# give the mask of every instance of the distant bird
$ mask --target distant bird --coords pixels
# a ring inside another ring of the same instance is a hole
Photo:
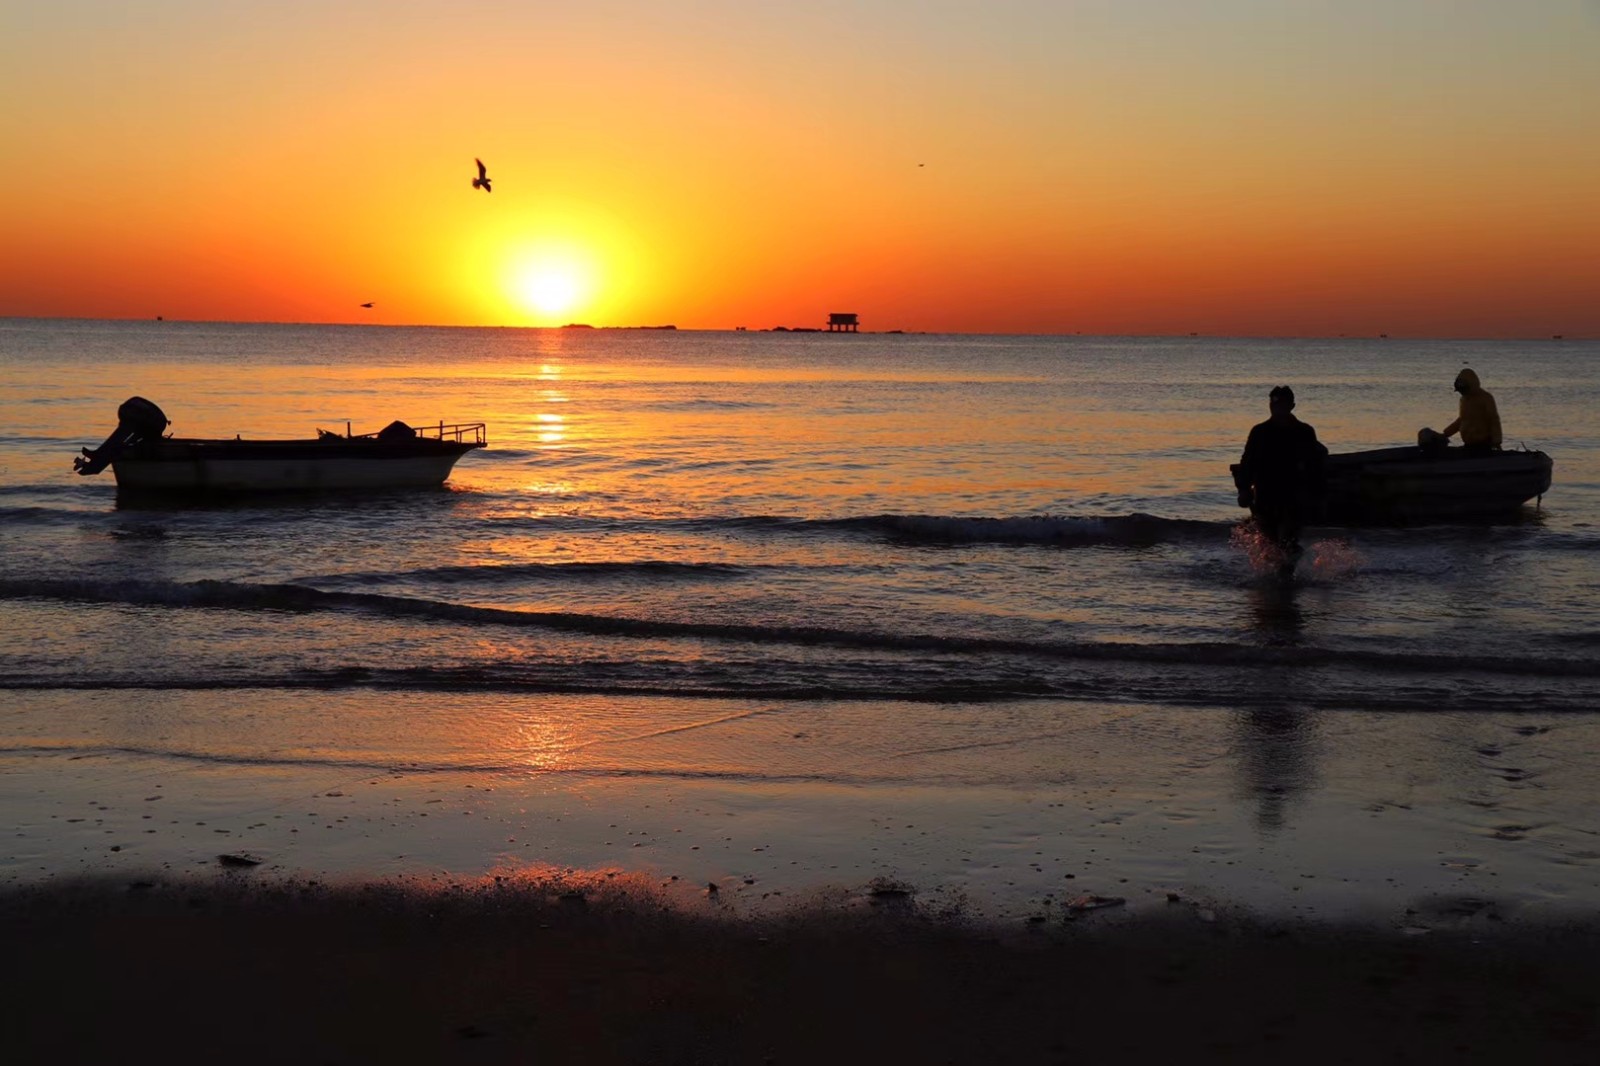
[[[360,305],[361,307],[369,309],[373,308],[374,304],[373,302],[365,302]]]
[[[472,187],[476,189],[481,187],[485,192],[492,192],[490,183],[491,179],[487,176],[485,166],[481,160],[475,159],[478,171],[478,177],[472,181]]]
[[[926,163],[917,163],[918,167],[924,167]]]

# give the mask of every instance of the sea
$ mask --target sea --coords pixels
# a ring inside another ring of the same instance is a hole
[[[505,877],[520,869],[628,872],[757,902],[818,892],[907,893],[1001,915],[1060,913],[1079,888],[1106,899],[1416,913],[1465,916],[1514,907],[1593,908],[1600,883],[1600,342],[955,335],[607,329],[452,328],[2,319],[0,330],[0,883],[26,883],[88,872],[209,871],[224,850],[288,875]],[[1305,555],[1286,583],[1238,509],[1228,468],[1279,383],[1333,453],[1408,443],[1455,417],[1454,375],[1466,364],[1497,398],[1508,447],[1544,450],[1555,460],[1550,492],[1499,523],[1307,530]],[[78,477],[71,459],[106,436],[131,395],[162,406],[176,436],[285,438],[413,424],[485,422],[489,447],[466,455],[441,489],[223,500],[119,498],[111,473]]]

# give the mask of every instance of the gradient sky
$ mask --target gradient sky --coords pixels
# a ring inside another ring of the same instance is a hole
[[[820,0],[782,7],[741,0],[539,2],[124,0],[4,0],[0,31],[0,315],[514,325],[817,326],[830,311],[858,311],[866,328],[938,331],[1523,336],[1600,334],[1600,0]],[[489,165],[493,194],[471,189],[474,156]]]

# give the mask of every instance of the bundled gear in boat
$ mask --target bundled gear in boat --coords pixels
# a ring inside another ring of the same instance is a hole
[[[410,440],[416,437],[416,431],[402,420],[395,420],[378,432],[377,437],[380,441]]]
[[[1494,396],[1482,388],[1479,378],[1471,368],[1463,368],[1457,376],[1453,388],[1461,394],[1458,418],[1442,430],[1442,436],[1448,438],[1459,433],[1463,444],[1469,448],[1486,451],[1500,448],[1502,443],[1502,429]]]
[[[98,449],[82,449],[82,457],[74,458],[74,469],[81,475],[98,474],[126,450],[143,441],[160,439],[170,422],[156,404],[138,396],[126,400],[118,409],[119,424]]]

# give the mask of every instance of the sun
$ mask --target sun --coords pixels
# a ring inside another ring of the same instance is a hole
[[[576,308],[580,294],[580,287],[576,278],[569,272],[558,267],[549,267],[528,273],[519,279],[518,288],[521,301],[530,310],[545,316],[566,314]]]
[[[594,297],[596,288],[596,272],[591,257],[565,249],[546,249],[525,254],[511,266],[508,276],[509,295],[515,304],[542,324],[555,324],[585,310]]]

